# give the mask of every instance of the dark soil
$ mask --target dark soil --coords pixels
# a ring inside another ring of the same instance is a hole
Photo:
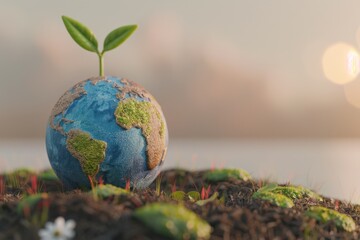
[[[181,170],[168,170],[161,173],[161,194],[157,197],[155,181],[148,189],[140,190],[132,190],[132,194],[95,201],[91,193],[78,190],[68,192],[64,192],[61,184],[58,180],[45,181],[37,180],[37,192],[48,192],[48,198],[39,203],[27,213],[20,213],[17,209],[17,204],[26,192],[30,192],[34,185],[30,179],[22,179],[19,183],[20,187],[9,187],[7,184],[5,189],[0,188],[0,239],[38,239],[38,231],[43,225],[36,221],[45,205],[50,207],[46,221],[52,221],[59,216],[76,221],[76,239],[165,239],[146,228],[143,224],[132,217],[132,213],[135,209],[152,202],[171,202],[175,204],[180,204],[169,197],[170,193],[176,189],[186,192],[193,191],[201,192],[202,187],[206,188],[210,185],[210,195],[215,192],[226,198],[222,204],[218,201],[210,202],[203,206],[199,206],[189,201],[184,201],[183,204],[208,222],[213,228],[211,239],[330,239],[359,239],[360,230],[358,226],[354,232],[350,233],[337,228],[334,223],[321,224],[303,214],[310,206],[319,205],[345,213],[352,217],[359,227],[360,221],[360,206],[324,197],[322,202],[314,200],[295,200],[295,206],[289,209],[281,208],[267,202],[251,199],[252,194],[263,185],[262,181],[250,181],[232,180],[210,184],[204,181],[203,176],[204,172],[192,172]],[[0,180],[4,178],[0,174]]]

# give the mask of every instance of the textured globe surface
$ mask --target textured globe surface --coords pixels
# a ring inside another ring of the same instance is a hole
[[[94,181],[100,181],[122,187],[128,182],[133,186],[141,188],[148,186],[158,175],[166,154],[168,139],[168,133],[165,119],[159,105],[149,92],[139,85],[127,79],[114,77],[97,77],[80,82],[70,89],[58,100],[51,113],[47,127],[46,136],[46,146],[49,159],[52,167],[66,188],[89,188]]]

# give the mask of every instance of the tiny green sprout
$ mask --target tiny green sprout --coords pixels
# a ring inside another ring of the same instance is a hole
[[[356,225],[353,219],[349,216],[345,214],[339,213],[338,211],[319,206],[313,206],[308,209],[305,213],[308,217],[313,218],[322,223],[326,223],[330,221],[333,221],[337,227],[345,230],[346,231],[351,232],[355,230],[356,226]]]
[[[199,192],[197,191],[191,191],[187,193],[187,195],[190,201],[195,202],[201,199],[201,196]]]
[[[216,201],[219,195],[218,192],[215,192],[210,198],[203,200],[198,200],[196,203],[197,205],[202,206],[206,205],[207,203]]]
[[[77,44],[86,50],[94,52],[98,55],[99,59],[99,68],[100,76],[104,78],[104,56],[105,52],[107,52],[116,48],[123,43],[126,39],[130,37],[133,32],[137,29],[137,25],[130,25],[122,26],[114,30],[108,34],[104,41],[102,52],[98,48],[98,42],[95,36],[91,30],[83,24],[71,18],[66,16],[62,16],[62,19],[66,28],[70,35]]]
[[[133,216],[144,224],[150,229],[166,238],[179,240],[184,239],[209,239],[211,231],[211,226],[197,215],[193,212],[181,205],[175,205],[164,203],[153,203],[144,206],[135,210]]]
[[[226,181],[230,179],[237,179],[245,181],[247,181],[251,179],[251,175],[246,171],[242,169],[214,169],[216,170],[211,170],[205,173],[205,180],[212,182]]]
[[[258,199],[262,200],[267,201],[277,206],[284,208],[292,208],[294,205],[293,201],[289,198],[281,194],[273,193],[269,191],[258,191],[254,193],[252,197],[254,199]]]

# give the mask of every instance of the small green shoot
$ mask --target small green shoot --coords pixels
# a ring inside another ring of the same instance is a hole
[[[219,196],[218,192],[215,192],[210,198],[203,200],[198,200],[196,203],[197,205],[202,206],[206,205],[207,203],[212,202],[216,200],[217,200],[218,196]]]
[[[195,202],[201,199],[201,196],[199,192],[195,191],[191,191],[187,193],[187,195],[190,201]]]
[[[322,223],[326,223],[330,221],[333,221],[337,227],[349,232],[355,231],[356,225],[353,219],[349,216],[345,214],[339,213],[338,211],[319,206],[313,206],[308,209],[305,213],[308,217],[313,218]]]
[[[211,170],[206,173],[205,174],[205,180],[209,181],[210,182],[214,182],[227,181],[230,179],[237,179],[241,180],[246,181],[251,179],[251,175],[246,171],[242,169],[214,169],[216,170]]]
[[[155,193],[156,191],[156,196],[157,196],[159,197],[161,193],[161,183],[162,177],[161,172],[156,179],[156,188]]]
[[[209,224],[194,213],[183,206],[179,205],[175,205],[164,203],[153,203],[140,208],[136,209],[133,216],[155,232],[163,236],[172,239],[179,239],[177,240],[186,239],[210,239],[211,227]]]
[[[133,32],[137,29],[137,25],[128,25],[120,27],[116,29],[109,33],[105,39],[102,52],[98,48],[98,42],[95,36],[91,30],[83,24],[71,18],[66,16],[62,16],[62,19],[67,30],[70,35],[77,44],[86,50],[97,53],[99,60],[99,68],[100,76],[104,78],[104,56],[105,52],[112,50],[122,44],[125,40],[131,36]]]

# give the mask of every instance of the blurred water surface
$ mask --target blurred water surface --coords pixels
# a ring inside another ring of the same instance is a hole
[[[281,182],[290,182],[296,184],[301,184],[314,189],[325,195],[360,203],[360,173],[360,139],[312,140],[225,140],[175,139],[170,142],[165,168],[179,167],[193,170],[209,168],[236,167],[245,169],[257,178],[268,178]],[[40,139],[0,141],[0,172],[9,171],[21,167],[29,167],[35,169],[42,169],[50,167],[47,157],[44,141]]]

